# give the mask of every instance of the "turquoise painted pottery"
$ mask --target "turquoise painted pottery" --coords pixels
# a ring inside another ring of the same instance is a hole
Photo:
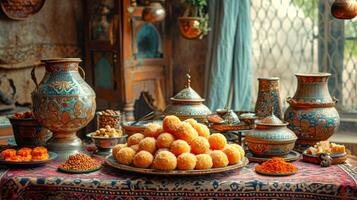
[[[187,75],[188,81],[187,79],[187,84],[186,88],[182,90],[173,97],[171,99],[171,105],[167,106],[164,111],[165,116],[166,115],[174,115],[183,120],[190,118],[193,118],[201,122],[206,122],[207,120],[207,115],[211,114],[211,112],[209,108],[203,104],[204,100],[204,99],[200,97],[200,95],[190,87],[190,77],[191,76]]]
[[[287,101],[290,105],[285,113],[284,119],[289,123],[288,128],[295,132],[298,137],[297,144],[299,151],[303,150],[315,144],[319,141],[328,139],[337,129],[340,123],[340,118],[335,106],[337,100],[330,95],[327,82],[330,75],[329,73],[317,73],[313,74],[295,74],[298,80],[298,85],[296,93],[292,98],[288,98]]]
[[[294,132],[293,132],[287,128],[288,123],[282,122],[279,118],[274,115],[271,115],[261,120],[257,120],[255,129],[246,135],[245,140],[249,150],[256,156],[261,157],[281,157],[287,155],[294,147],[297,137]]]
[[[96,110],[95,94],[93,90],[84,80],[80,75],[78,71],[81,59],[77,58],[60,58],[56,59],[50,59],[42,61],[45,66],[46,71],[45,75],[40,84],[37,84],[34,69],[32,72],[32,77],[37,87],[32,93],[33,107],[33,113],[35,118],[42,126],[47,128],[53,132],[53,136],[47,143],[48,149],[57,153],[60,160],[67,159],[70,154],[78,153],[82,149],[81,144],[81,140],[76,136],[76,132],[87,125],[93,118]]]
[[[262,118],[272,115],[271,114],[273,110],[274,115],[278,117],[279,119],[283,119],[282,106],[282,102],[280,96],[279,82],[279,78],[277,77],[270,77],[266,78],[258,78],[259,84],[258,95],[255,107],[255,113],[257,117]]]

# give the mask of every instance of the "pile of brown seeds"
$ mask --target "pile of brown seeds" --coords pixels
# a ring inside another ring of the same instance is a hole
[[[69,156],[68,160],[60,165],[59,167],[63,169],[70,170],[79,170],[77,171],[85,170],[89,170],[97,168],[101,165],[99,162],[87,155],[78,153],[79,154],[76,154]]]

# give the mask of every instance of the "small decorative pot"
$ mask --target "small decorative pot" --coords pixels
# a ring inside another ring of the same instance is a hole
[[[336,99],[331,97],[328,90],[327,80],[330,74],[326,73],[318,73],[314,74],[295,74],[298,80],[298,85],[297,90],[293,98],[288,98],[287,101],[290,105],[285,113],[284,119],[289,123],[288,128],[295,132],[298,137],[297,144],[303,147],[299,150],[301,150],[315,144],[319,141],[328,139],[337,129],[340,123],[340,117],[335,107]]]
[[[257,99],[255,107],[255,113],[257,117],[263,118],[271,115],[272,111],[274,115],[278,117],[280,119],[282,119],[283,114],[282,113],[282,104],[280,96],[279,87],[279,78],[275,77],[271,77],[267,78],[258,78],[259,84],[258,96]]]
[[[10,122],[12,126],[14,136],[17,146],[22,147],[34,147],[45,146],[47,141],[52,135],[52,133],[47,129],[42,127],[35,119],[31,118],[22,119],[18,119],[11,117],[9,117]]]
[[[295,142],[297,139],[296,135],[290,130],[286,127],[288,123],[283,123],[280,119],[273,115],[272,115],[256,122],[256,128],[252,131],[247,134],[245,140],[248,147],[251,152],[255,155],[259,157],[272,157],[279,156],[281,157],[286,155],[294,148]]]
[[[179,20],[179,27],[181,35],[186,39],[191,39],[189,40],[197,39],[201,36],[202,32],[200,28],[201,18],[197,17],[179,17],[178,22]]]
[[[77,58],[60,58],[56,59],[43,60],[46,70],[45,76],[38,86],[34,71],[32,71],[32,77],[37,87],[32,93],[33,109],[33,113],[35,118],[42,126],[47,128],[53,132],[53,136],[47,143],[48,149],[57,153],[60,160],[67,159],[69,155],[76,153],[82,150],[82,141],[76,136],[76,132],[87,125],[93,118],[96,110],[95,94],[93,90],[84,80],[80,75],[78,71],[81,59]]]

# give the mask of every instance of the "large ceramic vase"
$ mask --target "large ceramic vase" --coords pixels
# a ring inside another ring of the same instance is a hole
[[[326,73],[317,73],[315,74],[295,74],[298,80],[298,86],[295,94],[292,98],[288,98],[287,101],[290,105],[285,113],[285,120],[289,123],[288,127],[298,136],[297,145],[297,150],[301,151],[310,146],[316,144],[316,142],[323,140],[327,140],[335,131],[338,127],[340,123],[340,118],[335,106],[337,100],[331,97],[328,88],[327,82],[330,74]]]
[[[269,77],[267,78],[258,78],[259,84],[258,95],[255,107],[255,112],[257,117],[262,118],[269,116],[273,114],[281,120],[283,116],[282,111],[282,104],[280,96],[279,87],[279,78],[277,77]]]
[[[45,66],[46,72],[42,81],[38,85],[33,70],[32,73],[32,77],[37,87],[32,93],[33,107],[33,112],[34,116],[40,124],[53,132],[52,138],[47,142],[47,146],[50,151],[56,152],[61,160],[66,159],[70,155],[81,151],[81,140],[77,137],[76,132],[87,125],[93,118],[96,110],[95,94],[93,90],[84,80],[81,76],[78,70],[81,59],[77,58],[60,58],[58,59],[50,59],[42,61]]]

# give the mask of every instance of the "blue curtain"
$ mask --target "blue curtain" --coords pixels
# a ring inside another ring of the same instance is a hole
[[[228,107],[235,110],[251,110],[252,77],[251,56],[251,29],[250,6],[250,0],[209,0],[208,9],[209,9],[210,25],[212,29],[208,36],[209,44],[208,57],[207,55],[205,78],[205,95],[207,99],[207,104],[213,112],[218,108]]]

